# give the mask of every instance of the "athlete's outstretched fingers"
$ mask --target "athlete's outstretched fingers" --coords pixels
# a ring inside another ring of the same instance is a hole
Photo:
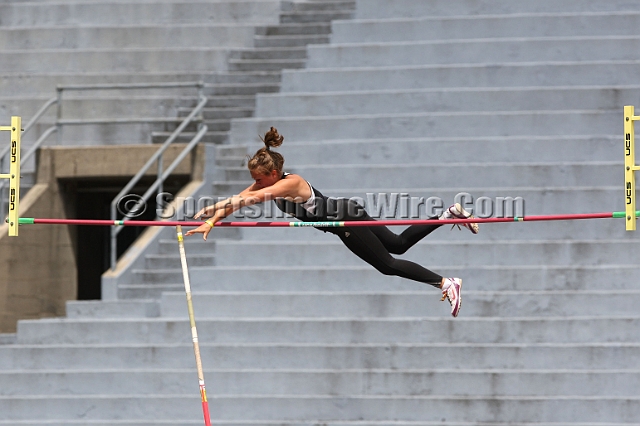
[[[213,227],[212,227],[206,222],[194,229],[190,230],[186,232],[185,236],[189,236],[193,235],[197,233],[202,233],[203,235],[203,240],[206,241],[209,233]]]

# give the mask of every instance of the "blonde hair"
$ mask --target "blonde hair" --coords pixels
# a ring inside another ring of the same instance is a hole
[[[271,150],[271,148],[279,147],[284,142],[284,137],[279,134],[276,128],[272,127],[270,129],[261,139],[265,145],[265,147],[258,150],[253,156],[249,158],[247,166],[250,171],[262,174],[270,174],[273,170],[277,170],[280,174],[282,172],[284,163],[284,157],[280,154]]]

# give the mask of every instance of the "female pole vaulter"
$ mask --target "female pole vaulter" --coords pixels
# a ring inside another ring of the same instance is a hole
[[[254,183],[237,195],[204,208],[197,213],[194,218],[209,218],[200,226],[187,232],[186,236],[202,233],[204,241],[216,223],[242,207],[273,200],[279,209],[302,221],[312,222],[319,221],[374,221],[361,205],[350,199],[326,197],[299,175],[283,172],[284,159],[282,155],[272,150],[282,144],[285,138],[272,126],[262,139],[266,147],[258,150],[248,162],[248,168]],[[458,278],[445,278],[413,262],[394,258],[391,254],[402,254],[441,225],[412,225],[397,235],[384,226],[343,227],[316,228],[337,235],[350,251],[385,275],[393,275],[431,285],[440,289],[442,293],[442,300],[447,299],[451,305],[451,313],[455,318],[460,311],[462,279]],[[444,210],[442,215],[430,219],[466,219],[474,217],[457,203]],[[478,223],[466,223],[462,225],[474,234],[478,233]]]

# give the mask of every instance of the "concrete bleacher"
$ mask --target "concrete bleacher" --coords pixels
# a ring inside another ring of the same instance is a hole
[[[461,276],[465,282],[461,315],[454,320],[435,289],[379,273],[348,252],[335,237],[310,229],[215,229],[206,243],[196,237],[186,240],[196,316],[214,424],[253,425],[586,425],[639,425],[638,288],[637,233],[625,233],[623,220],[582,221],[483,225],[478,236],[443,227],[403,255],[447,276]],[[216,151],[216,180],[198,195],[229,195],[251,182],[241,161],[260,146],[257,136],[273,125],[284,135],[285,170],[301,174],[327,195],[367,198],[367,193],[406,193],[418,197],[439,197],[450,203],[458,193],[467,192],[476,197],[523,197],[527,215],[622,211],[622,105],[639,103],[638,4],[623,0],[358,0],[354,20],[334,21],[330,45],[308,46],[302,68],[283,72],[280,92],[258,94],[254,117],[233,119],[228,139]],[[166,229],[155,246],[121,280],[108,283],[110,300],[68,303],[67,318],[21,321],[14,342],[0,345],[0,424],[102,425],[203,424],[174,230]],[[261,58],[239,55],[242,70]]]
[[[256,27],[278,23],[280,4],[277,0],[236,1],[150,2],[145,0],[129,2],[110,1],[94,2],[6,2],[0,6],[2,18],[0,22],[0,117],[21,115],[25,124],[47,100],[55,96],[57,86],[190,81],[204,81],[214,86],[226,72],[231,50],[252,47]],[[194,106],[197,98],[195,89],[77,91],[64,94],[61,119],[94,119],[152,117],[157,118],[175,118],[181,108]],[[157,142],[162,139],[166,124],[124,124],[65,126],[65,145],[89,145]],[[23,146],[27,149],[56,119],[56,108],[51,108],[27,136]],[[231,113],[235,117],[246,116],[245,111]],[[252,76],[255,82],[261,81],[259,76]]]

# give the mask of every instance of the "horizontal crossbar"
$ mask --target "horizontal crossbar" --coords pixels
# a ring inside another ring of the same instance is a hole
[[[394,220],[356,221],[332,221],[310,222],[287,221],[275,222],[262,221],[254,222],[216,222],[216,227],[339,227],[395,226],[449,224],[482,223],[498,223],[540,221],[554,221],[588,219],[625,218],[626,212],[605,212],[601,213],[546,215],[519,217],[459,219]],[[173,226],[198,227],[204,222],[194,221],[164,221],[106,220],[58,219],[20,218],[18,223],[22,225],[29,224],[85,225],[94,226],[124,226],[147,227],[158,226],[162,227]],[[640,211],[636,211],[636,217],[640,217]]]

